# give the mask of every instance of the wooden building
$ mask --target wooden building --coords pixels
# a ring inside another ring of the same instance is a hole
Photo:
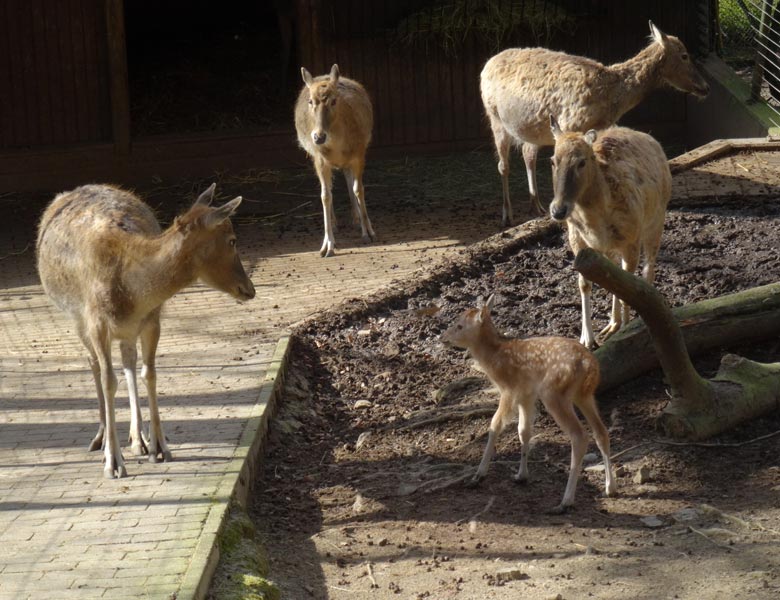
[[[648,19],[684,40],[695,55],[710,51],[709,1],[649,0],[638,2],[619,0],[257,0],[1,0],[0,5],[0,191],[60,188],[88,181],[142,182],[151,178],[206,174],[216,170],[285,165],[306,160],[295,144],[291,107],[300,85],[299,66],[304,65],[314,73],[325,73],[336,61],[344,74],[363,82],[373,97],[376,113],[373,152],[382,153],[456,149],[490,142],[477,87],[479,73],[486,59],[504,47],[542,45],[584,55],[609,63],[628,58],[648,42]],[[623,120],[663,136],[673,136],[686,120],[686,103],[682,95],[660,91]]]

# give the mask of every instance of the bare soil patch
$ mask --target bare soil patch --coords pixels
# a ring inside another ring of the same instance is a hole
[[[579,483],[577,508],[560,517],[543,513],[561,500],[570,457],[568,442],[544,412],[538,418],[531,462],[531,483],[519,486],[509,478],[519,458],[519,440],[511,426],[503,434],[489,475],[478,490],[447,483],[478,463],[490,415],[423,424],[419,421],[462,407],[466,411],[496,400],[465,354],[441,347],[437,337],[460,311],[494,291],[498,296],[493,319],[510,336],[579,335],[580,309],[572,258],[560,230],[517,247],[475,246],[470,260],[431,280],[400,281],[390,293],[346,304],[300,327],[295,336],[285,398],[271,431],[264,465],[258,477],[252,515],[263,535],[271,561],[271,578],[281,586],[285,598],[775,598],[780,590],[780,465],[780,436],[735,447],[674,446],[658,443],[653,421],[668,401],[660,372],[649,374],[598,398],[617,458],[619,497],[603,497],[603,471],[586,469]],[[669,212],[659,259],[657,285],[673,306],[780,280],[780,199],[774,197],[723,202],[713,199]],[[780,414],[749,423],[712,443],[743,442],[780,429]],[[780,361],[780,339],[745,347],[724,349],[761,361]],[[603,290],[594,290],[594,326],[607,321],[609,300]],[[697,358],[696,365],[706,377],[714,374],[722,352]],[[469,386],[443,397],[436,390],[469,376]]]

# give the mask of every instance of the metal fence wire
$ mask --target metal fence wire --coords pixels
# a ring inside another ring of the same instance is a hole
[[[725,61],[729,64],[743,77],[751,81],[751,97],[756,100],[763,99],[780,115],[780,0],[719,0],[718,11],[719,33],[718,46]]]

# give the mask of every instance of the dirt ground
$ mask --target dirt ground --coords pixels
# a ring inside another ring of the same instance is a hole
[[[780,430],[780,413],[755,421],[711,441],[728,447],[671,446],[660,441],[653,422],[669,399],[660,372],[651,373],[599,397],[601,412],[610,432],[618,476],[619,496],[603,497],[603,472],[596,457],[580,478],[576,507],[565,515],[544,514],[562,498],[569,462],[569,443],[546,413],[538,417],[530,462],[531,482],[520,487],[510,477],[520,455],[515,428],[506,428],[487,478],[475,489],[446,484],[476,466],[482,453],[489,414],[441,422],[421,422],[453,408],[495,402],[495,395],[464,353],[442,347],[437,338],[459,312],[496,291],[494,320],[505,333],[516,336],[552,334],[579,337],[580,310],[572,259],[560,231],[502,251],[474,251],[472,260],[433,282],[401,281],[388,296],[353,302],[305,324],[296,331],[284,401],[272,428],[264,465],[258,477],[252,515],[265,541],[271,561],[270,578],[280,585],[284,598],[531,599],[777,598],[780,590],[780,435],[752,443],[753,438]],[[670,211],[659,258],[657,285],[673,306],[780,280],[780,196],[722,202],[715,198]],[[780,339],[728,350],[766,363],[780,360]],[[609,300],[603,290],[594,289],[594,329],[606,323]],[[695,360],[702,375],[711,376],[717,368],[721,351]],[[469,378],[459,389],[437,394],[447,384]]]

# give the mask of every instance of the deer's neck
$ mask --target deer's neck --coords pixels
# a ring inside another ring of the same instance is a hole
[[[187,246],[185,237],[175,224],[157,237],[140,240],[133,258],[126,271],[126,285],[135,292],[138,304],[150,310],[162,304],[180,290],[193,282],[196,278],[193,250]]]
[[[493,325],[490,322],[483,330],[483,334],[478,341],[469,348],[472,356],[492,381],[496,382],[496,363],[495,358],[501,347],[503,341]]]
[[[610,212],[610,189],[605,177],[599,165],[594,173],[588,186],[584,189],[569,218],[585,237],[590,245],[594,247],[594,239],[603,239],[603,228],[611,221]]]
[[[608,69],[616,74],[619,88],[616,95],[618,99],[617,106],[618,113],[615,120],[637,105],[652,91],[661,85],[661,68],[664,57],[663,47],[658,43],[653,42],[632,58],[624,62],[611,65]]]

